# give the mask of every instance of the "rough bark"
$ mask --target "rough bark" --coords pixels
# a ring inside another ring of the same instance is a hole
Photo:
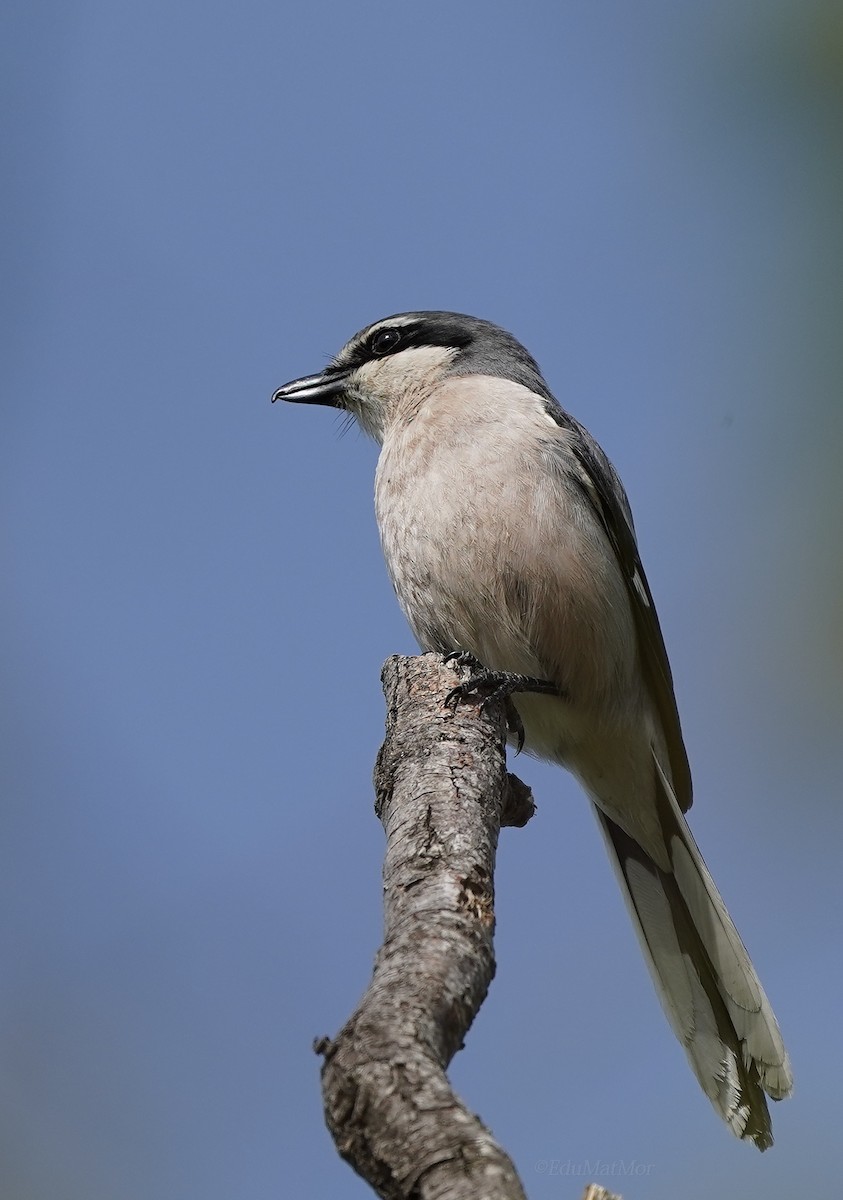
[[[459,676],[435,654],[416,658],[389,658],[381,674],[387,703],[386,737],[375,767],[376,810],[387,836],[384,876],[385,933],[370,986],[354,1014],[333,1041],[323,1038],[315,1046],[323,1056],[322,1085],[327,1123],[341,1156],[386,1200],[526,1200],[513,1164],[484,1125],[453,1093],[445,1073],[481,1005],[494,974],[494,865],[500,825],[524,825],[534,812],[530,790],[505,768],[505,710],[496,703],[482,712],[475,701],[446,708],[443,700]]]

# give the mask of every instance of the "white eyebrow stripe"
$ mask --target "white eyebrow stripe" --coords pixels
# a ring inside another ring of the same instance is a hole
[[[418,323],[418,317],[409,314],[390,318],[386,318],[369,327],[364,336],[367,337],[377,330],[384,328],[401,328]]]

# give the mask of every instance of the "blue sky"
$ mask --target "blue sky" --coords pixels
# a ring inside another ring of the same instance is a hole
[[[634,1163],[644,1170],[614,1182],[628,1200],[746,1194],[777,1199],[837,1186],[841,879],[841,342],[843,32],[830,8],[804,1],[388,4],[42,3],[8,6],[0,46],[8,159],[4,166],[1,498],[5,545],[0,902],[0,1192],[9,1200],[260,1200],[370,1194],[337,1157],[323,1125],[312,1037],[337,1031],[364,989],[379,940],[382,834],[372,810],[371,770],[384,725],[378,672],[386,655],[415,649],[381,565],[371,501],[375,447],[324,410],[269,405],[275,386],[320,367],[358,327],[397,310],[436,307],[476,313],[510,328],[534,352],[559,399],[601,439],[628,488],[671,657],[695,781],[694,829],[772,998],[795,1062],[797,1097],[774,1109],[775,1148],[763,1156],[734,1141],[707,1106],[660,1012],[586,802],[568,776],[522,758],[516,767],[537,793],[538,817],[500,840],[497,979],[451,1077],[515,1159],[532,1198],[574,1197],[596,1161]]]

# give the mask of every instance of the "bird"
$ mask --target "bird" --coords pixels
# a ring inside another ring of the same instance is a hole
[[[285,383],[271,399],[331,406],[351,415],[380,445],[375,481],[375,509],[386,566],[399,602],[421,649],[470,665],[472,678],[455,692],[458,698],[486,683],[515,709],[511,736],[533,755],[563,766],[577,779],[591,802],[664,1012],[705,1094],[736,1136],[766,1150],[773,1142],[767,1097],[779,1101],[793,1091],[791,1066],[773,1010],[686,821],[692,798],[691,776],[665,643],[639,552],[630,506],[619,475],[596,440],[554,397],[532,355],[513,335],[490,321],[449,311],[417,311],[384,317],[354,334],[322,372]]]

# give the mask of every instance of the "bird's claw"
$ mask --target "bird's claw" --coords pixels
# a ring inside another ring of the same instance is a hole
[[[516,750],[516,754],[520,754],[524,748],[525,742],[525,731],[523,723],[519,713],[510,696],[505,702],[505,711],[507,722],[508,733],[515,736],[517,741]]]
[[[445,657],[445,661],[472,668],[474,672],[469,678],[450,690],[444,701],[445,706],[455,708],[458,703],[482,691],[489,691],[481,700],[479,706],[482,713],[493,703],[504,703],[508,729],[517,738],[517,753],[523,749],[525,742],[525,732],[522,720],[511,698],[513,694],[527,692],[557,696],[563,696],[562,690],[548,681],[514,673],[493,671],[483,668],[474,657],[466,652],[455,652]]]

